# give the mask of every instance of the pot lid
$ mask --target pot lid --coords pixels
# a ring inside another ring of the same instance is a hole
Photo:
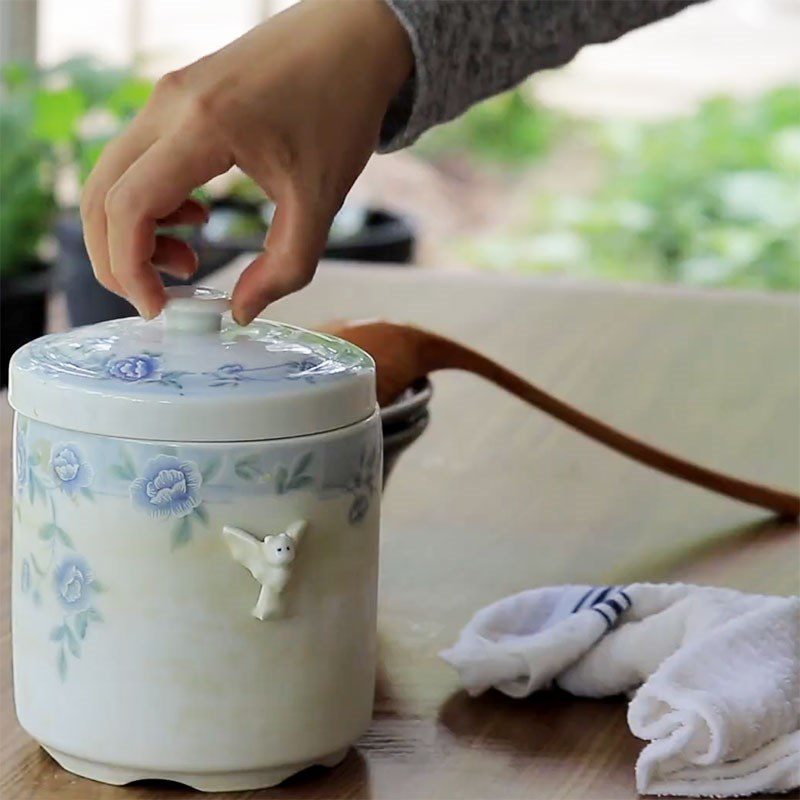
[[[375,366],[370,356],[357,347],[334,336],[311,332],[294,326],[258,319],[244,328],[237,325],[228,313],[229,297],[215,290],[189,287],[170,287],[168,305],[159,317],[147,323],[138,317],[105,322],[39,338],[19,349],[10,361],[9,402],[22,415],[68,429],[112,436],[171,441],[233,441],[283,438],[327,431],[353,424],[370,416],[375,410]]]

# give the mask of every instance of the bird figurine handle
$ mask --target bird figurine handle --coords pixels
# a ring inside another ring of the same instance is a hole
[[[222,532],[223,538],[233,559],[247,569],[261,586],[257,601],[251,612],[255,618],[262,621],[283,618],[285,614],[285,603],[282,595],[290,580],[299,545],[307,528],[306,520],[297,520],[290,524],[284,531],[273,534],[267,534],[263,539],[239,527],[225,525]]]

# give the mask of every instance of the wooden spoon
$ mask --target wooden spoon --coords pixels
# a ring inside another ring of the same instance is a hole
[[[800,514],[800,496],[743,480],[701,466],[673,455],[626,434],[578,410],[530,383],[518,375],[477,352],[442,336],[409,326],[380,321],[354,322],[331,323],[321,329],[351,342],[368,352],[376,362],[378,403],[382,406],[390,404],[415,382],[435,371],[445,369],[460,369],[483,377],[537,408],[612,449],[654,469],[729,497],[771,510],[784,517],[797,519]]]

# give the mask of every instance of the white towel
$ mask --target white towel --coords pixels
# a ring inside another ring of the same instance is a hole
[[[625,587],[564,586],[532,590],[504,599],[479,611],[463,630],[457,643],[440,655],[457,670],[465,689],[473,696],[493,687],[514,698],[554,685],[577,696],[598,697],[632,693],[627,720],[633,735],[648,741],[636,763],[636,785],[641,794],[724,797],[791,789],[800,784],[800,599],[742,594],[732,590],[684,585],[635,584]]]

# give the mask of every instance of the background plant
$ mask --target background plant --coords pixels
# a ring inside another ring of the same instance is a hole
[[[586,276],[770,289],[800,288],[800,87],[792,86],[774,90],[755,100],[745,102],[722,98],[705,103],[694,117],[652,124],[618,124],[599,126],[594,131],[598,149],[606,161],[606,177],[589,197],[571,197],[553,194],[535,199],[528,223],[504,236],[462,242],[462,253],[482,266],[530,271],[563,271]]]
[[[52,222],[58,191],[71,182],[81,184],[88,175],[107,141],[119,131],[143,105],[151,91],[151,83],[127,69],[111,69],[88,57],[79,57],[50,68],[39,68],[26,64],[9,64],[2,69],[2,101],[0,108],[0,274],[9,276],[26,272],[36,263],[40,245]]]
[[[539,158],[550,150],[563,123],[560,115],[537,104],[523,87],[518,87],[476,105],[455,121],[434,129],[423,137],[415,148],[415,152],[426,158],[436,160],[446,154],[465,152],[485,162],[510,165]]]

